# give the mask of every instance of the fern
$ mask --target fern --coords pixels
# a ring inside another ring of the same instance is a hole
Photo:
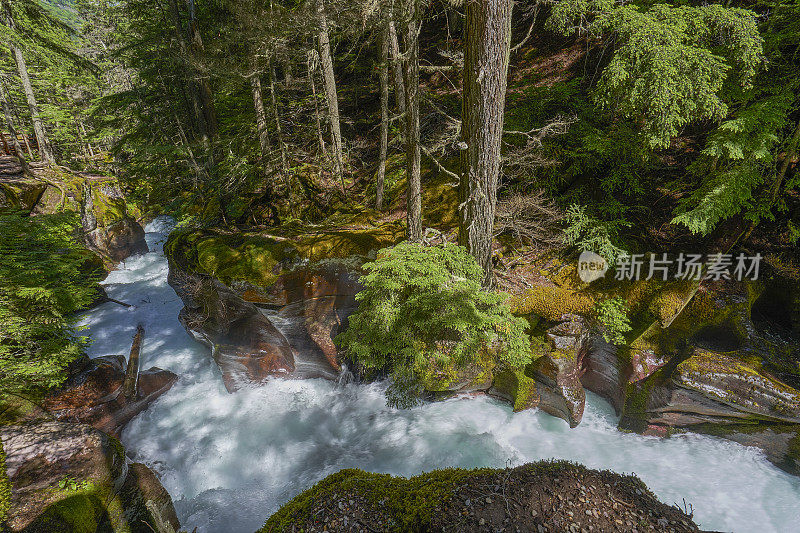
[[[73,237],[78,223],[76,214],[65,213],[54,215],[40,215],[34,218],[15,215],[0,215],[0,389],[4,391],[19,390],[35,387],[45,388],[59,385],[65,377],[63,370],[67,364],[81,354],[85,340],[78,336],[74,324],[76,311],[90,303],[96,294],[95,285],[101,266],[93,262],[94,256],[76,243]]]
[[[721,222],[746,210],[751,219],[756,220],[764,215],[755,210],[754,191],[764,180],[765,174],[774,171],[772,164],[775,148],[779,140],[779,131],[784,127],[791,104],[791,95],[782,92],[745,107],[719,126],[710,134],[701,158],[690,167],[693,173],[702,178],[700,187],[679,206],[672,222],[686,226],[693,233],[707,235]]]

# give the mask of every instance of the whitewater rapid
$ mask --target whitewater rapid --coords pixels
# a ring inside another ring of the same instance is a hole
[[[135,305],[133,310],[109,302],[87,313],[81,321],[94,341],[88,355],[128,354],[137,323],[143,323],[146,333],[141,355],[141,368],[156,366],[173,371],[181,377],[174,387],[128,425],[121,436],[130,458],[153,468],[173,498],[183,529],[201,532],[228,533],[253,532],[282,504],[327,475],[348,467],[406,476],[442,467],[512,466],[545,458],[569,459],[591,467],[637,474],[664,503],[690,504],[702,529],[743,532],[797,532],[800,509],[800,479],[786,474],[769,463],[758,450],[715,438],[688,434],[664,440],[619,432],[611,406],[588,392],[583,422],[573,430],[564,421],[536,411],[513,413],[509,405],[486,397],[452,399],[404,411],[386,408],[381,384],[340,384],[323,380],[289,381],[277,380],[229,395],[208,350],[191,339],[177,320],[182,303],[166,282],[168,267],[161,246],[172,226],[170,220],[161,217],[146,227],[151,253],[129,259],[103,283],[110,297]]]

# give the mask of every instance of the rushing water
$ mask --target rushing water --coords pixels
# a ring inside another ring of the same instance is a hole
[[[348,467],[408,476],[440,467],[507,466],[551,457],[573,460],[591,467],[638,474],[664,503],[692,504],[697,522],[705,529],[744,532],[797,531],[800,508],[800,480],[773,467],[757,450],[716,438],[691,435],[662,439],[618,432],[614,412],[602,399],[589,393],[582,425],[571,430],[565,422],[539,412],[512,413],[510,406],[486,397],[453,399],[408,410],[386,408],[381,385],[339,384],[324,380],[278,381],[228,394],[209,351],[188,336],[176,318],[182,304],[166,281],[168,266],[162,252],[163,241],[171,226],[167,219],[158,219],[147,227],[150,254],[129,259],[104,282],[110,297],[136,305],[132,310],[109,302],[87,314],[83,321],[94,340],[90,356],[127,353],[138,322],[147,329],[141,357],[142,368],[156,366],[177,372],[181,378],[172,389],[126,427],[121,438],[131,458],[152,466],[173,498],[183,527],[190,530],[196,526],[200,532],[253,532],[282,504],[326,475]]]

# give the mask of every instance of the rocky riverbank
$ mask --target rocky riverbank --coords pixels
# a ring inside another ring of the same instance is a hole
[[[700,285],[683,282],[601,280],[590,285],[579,280],[573,263],[549,256],[529,256],[504,273],[513,311],[531,324],[533,362],[523,369],[500,368],[491,360],[478,360],[468,369],[434,368],[423,381],[431,399],[459,393],[487,393],[507,400],[518,410],[537,408],[567,421],[573,428],[581,423],[586,389],[607,399],[621,416],[620,429],[665,437],[685,430],[713,434],[762,449],[771,461],[790,472],[800,472],[800,390],[800,318],[800,290],[789,274],[767,263],[759,281],[705,281]],[[271,376],[336,378],[346,359],[333,342],[354,309],[361,265],[380,249],[402,238],[392,225],[376,226],[355,223],[338,227],[290,228],[227,234],[219,231],[189,230],[173,234],[166,248],[170,261],[170,282],[185,302],[181,318],[187,330],[211,348],[230,391],[242,383],[261,382]],[[621,298],[628,308],[633,330],[621,345],[608,344],[595,314],[596,304],[608,298]],[[293,336],[285,333],[286,318],[291,318]],[[281,322],[284,334],[273,326]]]

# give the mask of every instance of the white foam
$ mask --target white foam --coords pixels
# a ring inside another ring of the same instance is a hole
[[[800,506],[800,481],[771,465],[757,450],[719,439],[694,435],[660,439],[619,432],[610,406],[589,393],[583,423],[573,430],[560,420],[539,412],[512,413],[510,406],[486,397],[455,399],[403,411],[386,408],[381,385],[339,384],[322,380],[276,381],[228,395],[208,350],[190,339],[176,318],[182,303],[166,283],[167,265],[159,244],[172,225],[160,218],[146,228],[152,253],[130,259],[109,277],[105,285],[110,296],[138,306],[132,310],[110,303],[91,311],[83,320],[95,341],[89,353],[93,356],[127,352],[139,321],[147,328],[141,363],[169,369],[181,375],[178,384],[126,427],[121,438],[132,458],[154,467],[174,500],[184,529],[205,532],[253,532],[284,502],[331,473],[349,467],[408,476],[440,467],[499,467],[554,457],[576,461],[591,467],[638,474],[664,503],[691,503],[701,528],[728,531],[781,532],[795,530]]]

